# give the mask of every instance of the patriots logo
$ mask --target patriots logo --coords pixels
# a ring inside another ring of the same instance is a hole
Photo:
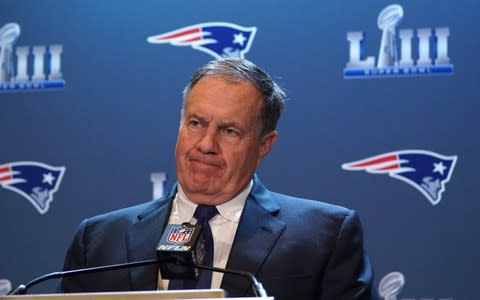
[[[403,150],[383,154],[352,162],[343,164],[341,169],[352,171],[365,171],[369,173],[380,174],[387,174],[392,177],[403,181],[411,185],[423,194],[429,201],[433,205],[439,204],[442,194],[445,190],[445,185],[449,182],[457,160],[457,156],[445,156],[430,151],[420,150]]]
[[[244,58],[244,55],[249,51],[255,35],[257,28],[253,27],[247,28],[232,23],[220,22],[208,22],[185,27],[158,35],[148,37],[147,42],[155,44],[170,44],[174,46],[190,46],[194,49],[199,50],[211,55],[217,59],[228,57],[237,57]]]
[[[3,188],[11,190],[23,196],[38,210],[41,215],[48,211],[50,202],[53,200],[53,195],[59,187],[65,171],[65,167],[55,167],[47,165],[43,163],[22,161],[23,162],[16,162],[0,165],[0,184]]]

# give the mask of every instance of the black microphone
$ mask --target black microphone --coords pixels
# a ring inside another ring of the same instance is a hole
[[[187,279],[192,280],[197,278],[199,274],[198,270],[193,265],[201,262],[196,260],[198,256],[196,248],[200,241],[201,228],[200,224],[193,225],[189,223],[184,223],[182,224],[168,224],[156,248],[157,256],[160,261],[171,261],[160,264],[160,271],[163,279]]]
[[[245,277],[252,283],[252,288],[253,292],[256,297],[267,297],[267,294],[261,283],[256,279],[254,275],[248,272],[213,267],[207,266],[202,264],[201,254],[197,253],[198,245],[200,241],[202,226],[198,224],[193,225],[189,223],[181,224],[168,224],[157,246],[157,256],[160,262],[160,270],[162,279],[196,279],[199,274],[198,269],[202,269],[217,272],[225,273]]]

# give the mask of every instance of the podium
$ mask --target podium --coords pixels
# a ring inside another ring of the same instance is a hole
[[[192,300],[201,299],[208,299],[217,300],[225,298],[225,292],[221,289],[207,289],[205,290],[179,290],[145,291],[115,292],[87,293],[48,294],[35,294],[3,296],[0,296],[0,300],[155,300],[159,299],[163,300],[186,299]],[[254,299],[274,300],[274,297],[244,297],[242,298],[228,298],[231,299],[245,300]]]

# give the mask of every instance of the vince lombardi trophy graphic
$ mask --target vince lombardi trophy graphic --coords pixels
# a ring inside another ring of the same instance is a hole
[[[400,5],[394,4],[386,7],[379,14],[377,22],[378,26],[382,31],[382,35],[380,47],[377,64],[377,68],[383,68],[393,66],[398,62],[395,29],[398,24],[403,17],[403,9]]]
[[[405,279],[402,273],[398,272],[391,272],[383,277],[379,284],[378,291],[380,296],[384,298],[384,300],[397,300],[397,296],[402,290],[405,283]]]
[[[0,82],[6,82],[10,81],[14,74],[13,63],[13,44],[20,34],[20,26],[15,23],[9,23],[0,28]]]

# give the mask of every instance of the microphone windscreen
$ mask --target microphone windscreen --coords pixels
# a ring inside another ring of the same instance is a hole
[[[198,275],[198,270],[192,264],[197,263],[195,250],[201,233],[201,225],[197,224],[193,225],[189,223],[184,223],[182,224],[168,224],[157,246],[156,252],[160,263],[160,271],[163,279],[195,279]]]

